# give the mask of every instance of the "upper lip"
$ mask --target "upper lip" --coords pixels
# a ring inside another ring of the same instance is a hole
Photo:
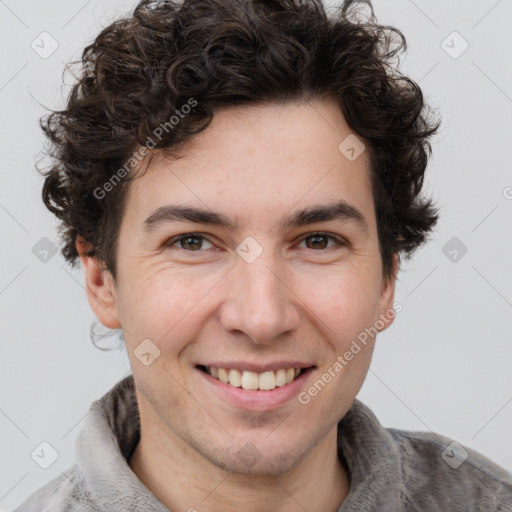
[[[258,373],[262,373],[270,371],[275,371],[280,369],[299,368],[309,368],[313,366],[313,364],[295,361],[277,361],[261,364],[257,364],[253,362],[245,362],[235,361],[233,362],[222,362],[200,363],[196,366],[203,366],[220,368],[231,369],[236,369],[240,371],[250,371]]]

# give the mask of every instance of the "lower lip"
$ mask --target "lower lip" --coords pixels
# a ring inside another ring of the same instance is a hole
[[[306,381],[315,368],[313,367],[307,369],[298,377],[290,383],[280,387],[265,391],[261,390],[246,390],[242,388],[234,387],[217,379],[197,368],[196,371],[204,378],[206,383],[214,389],[218,393],[237,407],[258,411],[266,411],[277,408],[297,397],[304,386]]]

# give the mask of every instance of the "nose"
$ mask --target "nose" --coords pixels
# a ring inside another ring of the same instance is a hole
[[[238,261],[234,270],[229,273],[229,279],[226,284],[228,292],[227,298],[222,305],[220,315],[220,323],[225,330],[238,335],[244,334],[256,344],[270,344],[297,329],[300,319],[297,304],[300,302],[285,279],[285,272],[267,258],[261,257],[253,263],[247,263],[242,260]]]

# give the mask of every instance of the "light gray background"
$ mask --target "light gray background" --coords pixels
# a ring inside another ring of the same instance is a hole
[[[479,451],[512,471],[512,383],[511,362],[512,274],[511,267],[512,171],[509,157],[512,133],[511,0],[454,1],[398,0],[373,2],[380,23],[399,26],[408,40],[408,54],[402,60],[402,70],[420,84],[428,101],[440,110],[443,121],[441,132],[433,141],[434,156],[428,167],[427,191],[437,197],[442,217],[433,237],[402,270],[395,298],[404,305],[393,326],[379,337],[372,366],[359,398],[371,407],[385,426],[439,432]],[[48,0],[44,2],[0,0],[1,69],[0,80],[2,186],[0,190],[0,220],[2,227],[0,291],[1,330],[0,473],[0,510],[11,510],[36,489],[68,468],[74,462],[74,442],[91,402],[100,397],[130,370],[124,351],[102,352],[91,344],[88,330],[93,319],[85,295],[82,270],[70,270],[59,254],[42,263],[31,250],[44,236],[57,243],[56,222],[40,201],[41,180],[33,168],[43,142],[37,119],[45,113],[40,104],[52,107],[62,104],[61,75],[64,63],[79,56],[81,50],[102,27],[135,4],[127,1]],[[29,455],[43,441],[49,442],[60,455],[45,471]],[[51,34],[60,47],[45,60],[31,48],[32,41],[40,41],[43,30]],[[454,263],[441,251],[454,236],[469,249]],[[470,47],[455,59],[464,42],[452,32],[457,31]]]

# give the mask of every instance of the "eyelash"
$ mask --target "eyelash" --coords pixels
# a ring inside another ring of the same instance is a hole
[[[330,239],[335,241],[338,247],[348,246],[348,243],[342,239],[338,237],[326,232],[317,231],[315,232],[309,233],[300,240],[300,243],[309,238],[318,237],[322,236]],[[197,238],[201,239],[206,240],[211,243],[205,236],[200,233],[193,233],[187,233],[173,237],[169,241],[165,243],[166,248],[173,248],[174,245],[185,239],[190,238]],[[181,248],[181,250],[192,253],[195,252],[202,252],[201,249],[197,250],[189,250]],[[312,251],[319,252],[325,251],[328,248],[319,250],[311,249]],[[331,249],[334,247],[329,248]]]

